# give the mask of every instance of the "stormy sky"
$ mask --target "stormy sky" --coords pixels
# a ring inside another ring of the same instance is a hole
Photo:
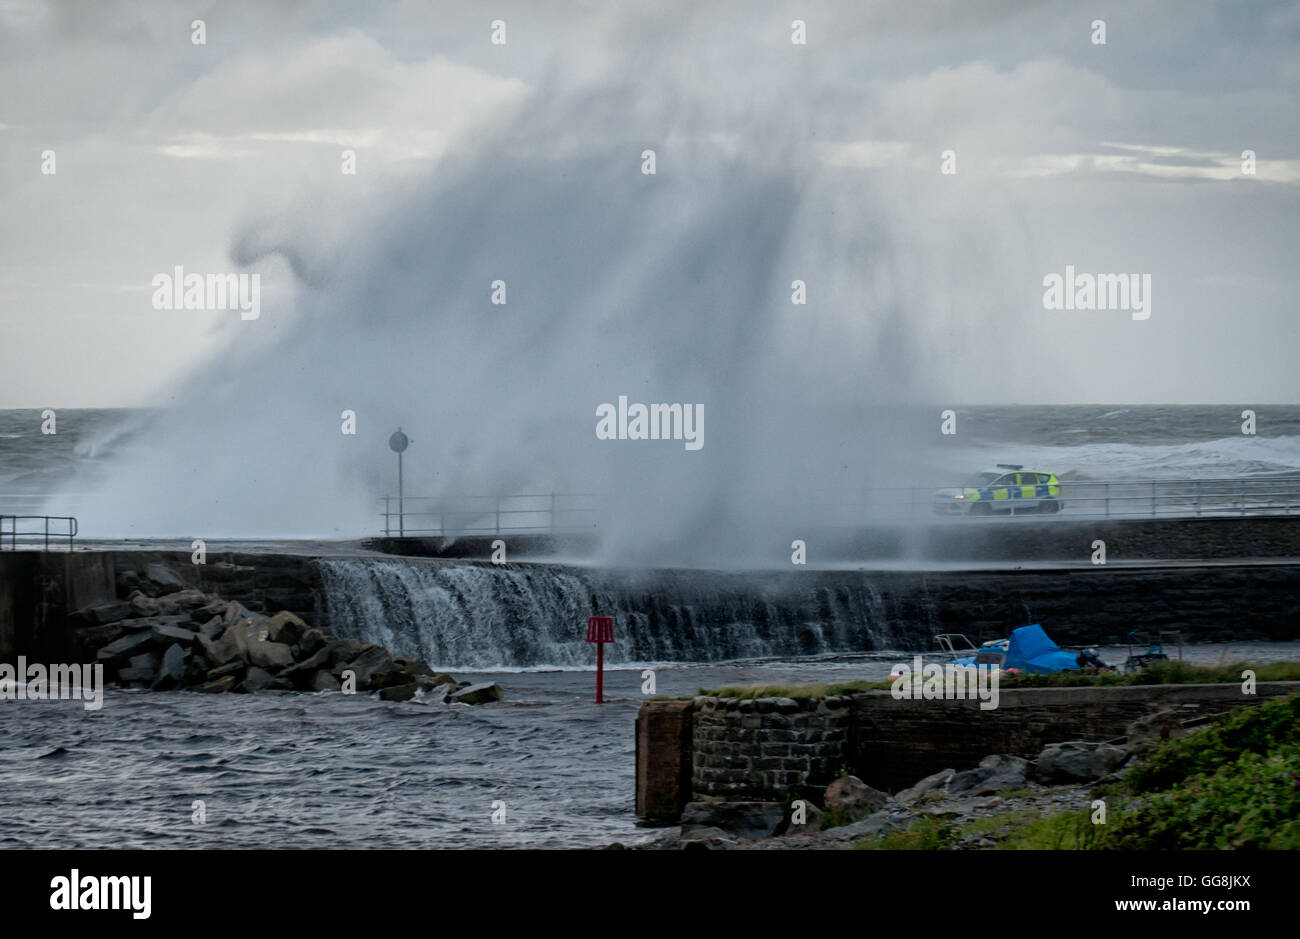
[[[949,404],[1111,402],[1298,402],[1297,241],[1300,218],[1300,2],[977,2],[609,3],[59,2],[0,1],[0,407],[168,405],[194,393],[194,374],[236,373],[252,357],[265,364],[311,335],[314,306],[344,296],[360,322],[384,323],[387,282],[413,267],[506,250],[526,316],[528,286],[560,270],[575,307],[615,309],[638,289],[664,303],[692,304],[704,336],[718,298],[691,292],[693,262],[717,272],[749,303],[765,291],[787,306],[790,281],[807,279],[810,302],[760,337],[817,357],[814,336],[854,336],[825,367],[888,376],[884,390],[907,380],[911,397]],[[557,223],[557,191],[625,156],[632,188],[646,147],[683,197],[739,200],[714,231],[683,204],[681,240],[661,205],[650,241],[612,239],[583,213]],[[263,315],[153,309],[151,278],[179,264],[192,272],[260,272]],[[1124,311],[1045,311],[1042,278],[1066,269],[1151,275],[1151,319],[1137,322]],[[491,210],[497,185],[516,238],[478,244],[466,218]],[[421,202],[445,178],[477,189],[471,206],[455,205],[455,189]],[[454,217],[462,231],[440,231],[437,213],[403,213],[411,199]],[[607,269],[588,280],[573,273],[587,254]],[[424,228],[405,242],[375,237],[413,224]],[[488,293],[480,282],[428,303]],[[356,151],[357,175],[340,173],[341,151]],[[791,20],[806,22],[807,45],[791,44]],[[506,44],[491,43],[492,19],[506,21]],[[940,173],[941,153],[956,151],[956,174]],[[1256,152],[1256,174],[1242,174],[1242,150]],[[193,20],[205,21],[206,44],[192,43]],[[1106,44],[1093,43],[1093,20],[1105,20]],[[535,294],[564,304],[555,282]],[[43,152],[53,150],[57,172],[42,173]]]

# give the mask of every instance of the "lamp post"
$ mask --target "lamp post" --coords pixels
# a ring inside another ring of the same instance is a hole
[[[409,444],[409,438],[399,429],[389,437],[389,446],[398,456],[399,508],[399,537],[404,537],[403,471],[402,454]]]

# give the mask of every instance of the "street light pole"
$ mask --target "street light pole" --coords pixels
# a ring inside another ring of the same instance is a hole
[[[389,437],[389,447],[398,454],[399,506],[399,537],[404,537],[404,492],[403,469],[403,453],[409,444],[409,438],[399,429]]]

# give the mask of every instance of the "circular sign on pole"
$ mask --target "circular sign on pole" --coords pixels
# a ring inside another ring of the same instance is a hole
[[[389,445],[392,450],[400,454],[409,446],[409,439],[400,429],[392,434],[389,439]]]

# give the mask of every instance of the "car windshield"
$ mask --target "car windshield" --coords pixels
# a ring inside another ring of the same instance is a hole
[[[972,479],[971,486],[976,488],[981,487],[988,486],[1001,477],[1001,473],[988,472],[978,474]]]

